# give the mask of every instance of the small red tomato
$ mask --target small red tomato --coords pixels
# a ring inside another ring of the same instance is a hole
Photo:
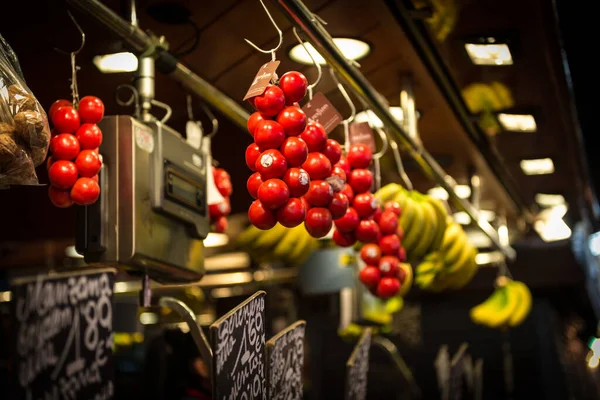
[[[67,133],[63,133],[54,137],[51,142],[51,149],[53,156],[54,160],[73,160],[79,155],[80,151],[80,143],[74,135]]]
[[[360,143],[351,146],[346,157],[352,169],[361,169],[368,168],[372,160],[372,153],[370,147],[364,144]]]
[[[283,91],[278,87],[274,85],[269,85],[263,94],[253,98],[253,104],[257,111],[265,116],[272,117],[278,114],[282,110],[285,105],[286,100]]]
[[[272,149],[263,152],[256,161],[256,170],[261,174],[261,178],[265,181],[269,179],[282,177],[287,170],[287,162],[284,156],[278,150]]]
[[[340,159],[342,155],[342,148],[340,144],[336,140],[332,139],[327,139],[324,151],[323,152],[330,161],[332,165],[337,164]]]
[[[348,178],[348,182],[352,187],[356,193],[362,193],[370,191],[373,181],[373,175],[369,170],[365,169],[353,169],[350,174]]]
[[[303,169],[307,171],[311,179],[325,179],[330,175],[331,171],[331,164],[329,160],[323,153],[317,152],[311,152],[302,166]]]
[[[212,172],[215,182],[221,181],[222,180],[226,180],[230,181],[231,179],[230,175],[229,174],[225,169],[221,168],[212,168]]]
[[[384,205],[384,211],[389,211],[393,212],[396,216],[398,218],[400,217],[402,212],[401,207],[399,203],[394,201],[386,201]]]
[[[258,189],[263,182],[259,173],[255,171],[249,178],[247,182],[247,187],[249,194],[255,199],[259,198],[258,197]]]
[[[355,231],[355,235],[358,240],[364,243],[375,243],[380,235],[380,231],[378,226],[376,222],[372,220],[361,220],[357,227]]]
[[[226,230],[228,226],[228,222],[226,217],[220,217],[215,221],[214,226],[214,232],[219,233],[224,233]]]
[[[99,127],[95,124],[84,123],[76,132],[76,136],[79,142],[82,149],[95,149],[99,147],[102,142],[102,133]]]
[[[397,256],[400,262],[405,262],[407,257],[406,256],[406,250],[402,247],[401,246],[398,252],[398,256]]]
[[[379,207],[377,207],[374,213],[371,217],[371,218],[379,224],[381,215],[382,215],[382,209]]]
[[[378,201],[372,193],[367,192],[356,195],[352,204],[358,213],[362,220],[363,219],[371,217],[375,212],[378,207]]]
[[[92,150],[82,150],[75,162],[80,176],[83,177],[92,177],[98,174],[102,165],[99,155]]]
[[[323,151],[325,147],[327,139],[327,133],[324,127],[319,123],[315,121],[311,121],[307,123],[305,130],[299,135],[306,143],[310,152],[314,152]]]
[[[248,212],[248,216],[251,223],[257,228],[263,230],[267,230],[272,228],[276,225],[277,221],[276,214],[272,211],[265,208],[259,200],[255,200],[249,208]]]
[[[381,250],[378,245],[373,243],[369,243],[364,245],[361,249],[360,254],[361,257],[364,262],[369,265],[378,265],[381,257]]]
[[[402,285],[405,281],[407,276],[407,272],[406,271],[401,265],[398,269],[396,276],[396,277]]]
[[[287,160],[288,166],[293,167],[300,167],[307,159],[308,153],[308,149],[305,142],[301,138],[297,137],[288,137],[281,146],[280,150],[283,155]]]
[[[209,214],[212,220],[229,215],[231,211],[230,201],[226,198],[224,200],[218,203],[210,204],[209,207]]]
[[[99,177],[100,176],[96,175],[90,178],[93,180],[97,183],[99,183]]]
[[[100,188],[97,182],[90,178],[84,177],[80,177],[73,186],[71,190],[71,197],[76,205],[90,205],[96,202],[99,196],[100,192]]]
[[[52,156],[49,156],[46,163],[47,170],[49,170],[51,166],[54,162],[54,160]]]
[[[283,206],[288,200],[290,196],[290,192],[285,182],[279,179],[268,179],[259,188],[257,193],[259,199],[265,208],[275,210]]]
[[[291,228],[295,227],[301,224],[305,220],[306,216],[307,210],[304,203],[301,199],[297,198],[290,198],[277,212],[277,219],[280,224],[286,227]]]
[[[344,184],[346,183],[346,174],[344,170],[338,166],[334,166],[331,171],[330,176],[335,176],[339,177]]]
[[[347,175],[349,175],[351,171],[351,168],[349,163],[345,157],[343,156],[341,156],[340,160],[334,165],[341,168],[342,168],[346,174]]]
[[[332,238],[333,240],[338,246],[343,247],[349,247],[355,244],[356,243],[356,239],[353,234],[354,233],[343,233],[336,229],[335,229],[333,233],[333,237]]]
[[[378,283],[376,292],[378,297],[385,299],[392,297],[397,294],[400,289],[400,283],[397,278],[391,277],[382,277]]]
[[[262,151],[279,148],[285,139],[285,134],[283,128],[280,124],[275,121],[267,120],[263,122],[256,128],[254,138],[255,142]]]
[[[60,190],[53,186],[49,186],[48,193],[50,200],[55,207],[62,208],[67,208],[75,204],[71,198],[69,190]]]
[[[319,207],[313,207],[307,211],[305,222],[305,227],[307,231],[312,237],[319,238],[326,236],[332,228],[332,219],[331,214],[328,209]]]
[[[344,188],[339,192],[345,194],[348,199],[350,204],[352,204],[355,196],[354,191],[350,185],[346,183],[345,185],[344,183]]]
[[[259,124],[266,120],[268,120],[259,112],[253,112],[255,113],[251,114],[247,122],[247,128],[249,132],[253,137]]]
[[[354,232],[358,226],[360,222],[360,218],[358,214],[354,208],[350,207],[349,206],[344,216],[340,218],[335,220],[335,225],[338,230],[343,233],[347,233]]]
[[[289,71],[281,76],[279,82],[279,86],[284,93],[287,104],[292,104],[301,100],[305,97],[307,90],[308,86],[308,82],[306,77],[302,73],[295,71]]]
[[[328,209],[330,210],[333,219],[337,219],[344,216],[349,206],[349,202],[347,197],[343,194],[339,192],[333,194],[333,197],[330,203]]]
[[[396,234],[398,227],[398,216],[391,210],[383,211],[378,221],[377,221],[380,227],[382,234],[387,235],[392,235],[396,236]]]
[[[245,154],[245,158],[247,166],[253,171],[256,171],[256,162],[261,153],[260,149],[256,143],[251,143],[247,148]]]
[[[399,240],[398,236],[394,234],[389,234],[391,235],[386,235],[380,238],[378,242],[380,247],[383,254],[396,256],[401,246],[400,240]]]
[[[327,207],[330,203],[333,197],[334,192],[331,186],[327,181],[321,180],[312,180],[308,191],[304,196],[310,205],[318,207]]]
[[[231,195],[233,191],[231,180],[228,178],[217,177],[216,179],[215,177],[215,184],[219,192],[222,196],[227,197],[231,196]],[[228,175],[226,172],[225,173]]]
[[[78,171],[76,166],[73,162],[64,160],[58,160],[52,164],[49,170],[49,177],[50,183],[54,186],[59,189],[66,190],[71,189],[76,182],[78,177]]]
[[[381,276],[379,269],[375,266],[371,265],[366,265],[359,273],[359,278],[362,283],[366,286],[371,288],[377,286],[380,280]]]
[[[80,116],[76,109],[71,106],[61,106],[54,112],[51,119],[54,126],[59,132],[64,133],[74,133],[80,126]]]
[[[396,233],[400,240],[401,242],[404,238],[404,231],[402,227],[400,226],[398,226]]]
[[[304,205],[306,210],[307,210],[308,213],[308,210],[312,207],[305,198],[304,196],[300,197],[300,199]]]
[[[288,106],[283,109],[277,116],[277,122],[283,127],[286,136],[297,136],[301,134],[306,127],[307,121],[307,116],[301,108],[294,106]]]
[[[290,196],[296,198],[304,196],[308,192],[311,182],[308,173],[304,170],[300,168],[289,168],[286,172],[283,179],[290,191]]]
[[[53,102],[51,106],[48,113],[48,117],[52,118],[53,115],[55,111],[59,108],[63,106],[72,106],[72,105],[71,101],[64,99],[60,99]]]
[[[79,102],[78,109],[82,122],[87,123],[95,124],[101,121],[104,115],[105,108],[103,103],[98,97],[94,96],[84,96]]]

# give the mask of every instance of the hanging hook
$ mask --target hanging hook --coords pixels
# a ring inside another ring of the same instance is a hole
[[[298,41],[302,46],[312,61],[316,68],[318,73],[315,82],[314,82],[308,86],[308,90],[309,100],[312,100],[313,94],[313,89],[319,82],[322,76],[322,71],[321,64],[317,63],[313,56],[309,51],[304,41],[300,37],[295,27],[293,27],[293,31],[294,35]]]
[[[209,118],[211,120],[212,128],[210,133],[204,136],[207,137],[212,137],[218,132],[219,128],[219,124],[218,120],[210,109],[204,102],[200,102],[200,104],[202,108],[205,113]]]
[[[73,104],[77,106],[79,101],[79,97],[77,81],[77,77],[76,75],[79,68],[76,64],[76,55],[83,49],[86,40],[86,36],[84,32],[70,11],[67,11],[68,14],[74,25],[75,25],[81,36],[81,43],[78,49],[72,52],[68,52],[54,47],[55,50],[62,54],[69,55],[70,53],[71,64],[71,70],[72,74],[71,81],[71,88],[72,92]]]
[[[355,106],[344,87],[339,81],[336,76],[334,71],[330,67],[330,73],[332,78],[336,84],[336,85],[342,94],[349,106],[351,111],[351,115],[345,120],[343,122],[347,124],[348,123],[352,122],[356,114],[356,110]]]
[[[67,11],[67,13],[79,32],[81,36],[81,43],[78,49],[74,51],[71,52],[60,49],[54,46],[54,50],[62,54],[67,55],[77,55],[83,48],[85,44],[86,38],[85,32],[82,29],[70,11]]]
[[[411,191],[414,189],[413,185],[410,179],[406,173],[403,164],[397,144],[395,140],[389,142],[392,149],[396,163],[399,174],[408,189]]]
[[[275,52],[281,47],[283,40],[283,33],[277,25],[265,4],[264,4],[263,0],[259,0],[271,22],[277,31],[279,36],[279,41],[276,47],[272,49],[268,50],[264,50],[254,44],[254,43],[247,39],[244,39],[247,43],[260,52],[265,54],[272,53],[272,61],[276,61],[276,56]]]
[[[366,110],[367,119],[368,119],[370,126],[376,130],[382,142],[382,147],[380,151],[373,154],[373,159],[380,159],[386,152],[388,148],[389,141],[386,132],[381,128],[376,126],[374,122],[371,117],[371,110]]]

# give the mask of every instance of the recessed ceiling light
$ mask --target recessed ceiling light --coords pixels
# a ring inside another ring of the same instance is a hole
[[[373,124],[375,128],[383,128],[384,124],[374,112],[370,110],[365,110],[356,114],[354,121],[359,123],[366,122]],[[389,110],[393,117],[400,123],[403,119],[403,112],[401,107],[397,106],[390,106]]]
[[[133,53],[127,52],[122,52],[110,54],[94,56],[93,61],[94,65],[103,73],[109,73],[132,72],[137,70],[138,66],[138,58]]]
[[[535,200],[537,204],[543,207],[550,207],[565,204],[566,202],[565,198],[559,194],[551,194],[537,193],[535,196]]]
[[[521,160],[520,166],[525,175],[536,175],[551,174],[555,171],[553,162],[551,158],[543,158],[541,159],[535,159]]]
[[[347,60],[359,60],[370,54],[370,45],[363,41],[357,39],[347,38],[333,38],[333,41],[338,48]],[[303,64],[312,65],[313,63],[309,54],[312,55],[316,62],[322,65],[326,65],[326,61],[310,43],[305,43],[308,53],[301,44],[298,44],[289,51],[289,56],[292,60]]]
[[[510,50],[507,44],[491,43],[484,44],[474,43],[466,43],[465,48],[473,63],[479,65],[494,65],[498,66],[507,65],[513,65],[513,60]]]
[[[508,131],[525,132],[536,132],[537,128],[536,122],[534,116],[529,114],[513,114],[499,113],[497,117],[504,130]]]

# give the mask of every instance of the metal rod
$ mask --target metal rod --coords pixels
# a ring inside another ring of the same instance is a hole
[[[118,35],[134,52],[145,55],[156,56],[156,43],[144,31],[128,22],[98,0],[66,0],[70,5],[99,22],[106,28]],[[239,103],[233,100],[179,62],[170,54],[166,51],[161,53],[167,56],[174,64],[169,67],[168,75],[188,89],[196,94],[239,126],[246,129],[246,124],[249,114]]]
[[[356,67],[350,64],[335,44],[327,31],[317,20],[310,10],[300,0],[272,0],[277,3],[292,22],[296,26],[304,31],[308,39],[319,53],[337,73],[339,78],[343,80],[367,105],[380,119],[388,129],[393,139],[398,140],[409,152],[428,178],[434,180],[448,192],[451,200],[458,208],[464,210],[479,227],[491,240],[495,247],[501,251],[512,261],[515,257],[515,250],[501,245],[496,230],[486,221],[479,217],[479,211],[468,202],[458,197],[446,173],[432,156],[407,133],[389,111],[381,96]]]

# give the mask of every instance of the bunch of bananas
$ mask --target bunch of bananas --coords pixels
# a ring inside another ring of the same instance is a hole
[[[398,184],[392,183],[381,188],[376,194],[381,203],[388,201],[394,201],[400,204],[402,211],[399,223],[404,233],[402,244],[405,250],[409,261],[416,261],[428,254],[439,249],[446,230],[448,216],[445,208],[439,200],[415,191],[408,191]]]
[[[416,268],[415,275],[416,273],[415,282],[421,289],[437,292],[450,289],[460,289],[470,282],[478,269],[475,259],[477,252],[476,248],[469,243],[465,232],[462,227],[448,217],[447,222],[447,227],[444,233],[441,246],[438,250],[428,254]]]
[[[529,288],[522,282],[518,281],[514,281],[506,277],[500,277],[497,281],[496,288],[490,297],[480,304],[471,309],[470,316],[473,322],[492,328],[499,328],[514,327],[519,325],[526,319],[530,312],[532,304],[532,297]]]
[[[261,230],[251,225],[242,232],[237,238],[237,243],[238,247],[248,252],[253,259],[258,262],[263,262],[280,261],[288,265],[301,265],[319,246],[318,240],[310,236],[302,224],[293,228],[287,228],[277,223],[274,227],[268,230]]]

